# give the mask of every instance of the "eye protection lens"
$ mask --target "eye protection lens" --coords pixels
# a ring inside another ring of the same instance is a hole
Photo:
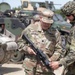
[[[65,16],[67,16],[67,17],[71,16],[71,14]]]

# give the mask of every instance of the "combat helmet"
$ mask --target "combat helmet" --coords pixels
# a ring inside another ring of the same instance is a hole
[[[41,11],[42,17],[41,21],[43,22],[52,24],[53,22],[53,18],[54,12],[48,9],[44,9],[46,10]]]
[[[41,11],[41,14],[45,17],[51,17],[49,18],[53,17],[54,13],[54,12],[48,9],[44,9],[46,10]]]
[[[75,14],[75,1],[70,1],[66,3],[61,9],[62,12],[66,15]]]
[[[36,21],[40,21],[40,15],[37,14],[33,16],[33,20]]]

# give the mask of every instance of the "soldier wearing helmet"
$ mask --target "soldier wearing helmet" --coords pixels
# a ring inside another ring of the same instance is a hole
[[[72,24],[72,26],[75,22],[75,1],[70,1],[66,3],[61,9],[61,11],[62,11],[65,16],[66,14],[67,19],[69,19]]]
[[[40,17],[40,21],[36,24],[38,25],[32,24],[31,24],[26,28],[25,29],[22,33],[21,37],[25,34],[34,44],[38,49],[42,50],[45,55],[47,56],[50,61],[54,61],[59,59],[61,56],[62,50],[61,43],[61,39],[59,31],[56,29],[51,28],[53,22],[53,18],[52,18],[54,14],[55,13],[50,10],[47,9],[42,11]],[[28,46],[30,45],[23,43],[26,44],[22,46],[21,44],[19,48],[21,48],[25,51],[26,55],[26,56],[23,62],[23,66],[25,70],[25,75],[52,75],[54,74],[50,71],[52,70],[47,69],[45,65],[36,57],[36,53],[31,49],[32,48]],[[23,42],[25,41],[23,38]],[[51,65],[50,66],[51,68]]]
[[[32,19],[32,23],[35,23],[40,21],[40,16],[41,15],[38,14],[34,15]]]
[[[70,1],[66,3],[61,9],[62,12],[66,15],[75,14],[75,1]]]
[[[61,64],[67,67],[68,67],[68,71],[67,74],[69,75],[75,75],[75,63],[74,65],[75,61],[75,1],[70,1],[66,3],[61,9],[62,13],[63,12],[67,19],[69,19],[69,20],[72,25],[72,27],[71,27],[69,36],[67,38],[66,53],[65,56],[64,55],[64,59],[63,57],[60,61]],[[70,74],[68,74],[68,73],[69,73]]]
[[[50,10],[46,9],[42,11],[41,10],[41,15],[45,17],[49,17],[52,18],[54,14],[54,12]]]

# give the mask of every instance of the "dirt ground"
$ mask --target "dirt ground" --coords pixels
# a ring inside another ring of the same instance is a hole
[[[0,65],[0,75],[25,75],[24,70],[22,67],[22,64],[18,64],[10,63],[6,63],[2,65]],[[58,69],[54,71],[55,75],[62,75],[62,72],[63,66]],[[60,73],[59,74],[59,72],[60,72]]]
[[[0,65],[0,75],[25,75],[24,70],[22,67],[22,64],[9,64],[5,63],[7,64]]]

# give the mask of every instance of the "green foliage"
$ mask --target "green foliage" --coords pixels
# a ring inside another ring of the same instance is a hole
[[[16,7],[12,8],[14,10],[21,10],[21,6]]]
[[[61,11],[60,9],[59,9],[54,12],[63,16],[65,19],[65,16]]]

